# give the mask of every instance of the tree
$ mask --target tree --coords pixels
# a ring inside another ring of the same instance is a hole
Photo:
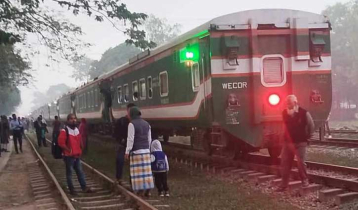
[[[127,43],[123,43],[113,48],[106,50],[99,61],[94,61],[91,65],[90,71],[89,72],[91,79],[93,79],[104,73],[108,72],[125,63],[131,58],[135,56],[139,53],[141,52],[140,49],[130,45],[125,44]]]
[[[358,34],[358,1],[351,1],[347,3],[338,3],[329,7],[323,11],[323,14],[329,17],[333,29],[331,35],[332,33],[331,41],[333,78],[333,88],[334,90],[333,99],[336,104],[345,103],[358,103],[358,96],[355,91],[358,87],[358,61],[355,56],[358,54],[358,37],[355,35]]]
[[[182,25],[176,23],[176,24],[172,25],[168,23],[168,22],[165,18],[161,19],[152,15],[150,15],[145,21],[143,25],[145,30],[147,34],[147,39],[153,42],[157,45],[161,45],[169,41],[174,38],[180,34]]]
[[[0,115],[9,115],[14,112],[16,107],[20,104],[21,100],[20,92],[18,88],[4,87],[0,89]]]
[[[7,87],[14,87],[18,85],[23,85],[27,84],[30,77],[29,71],[30,67],[28,61],[23,59],[20,53],[21,53],[20,50],[15,50],[13,46],[11,45],[0,45],[0,88]]]
[[[136,55],[141,52],[140,49],[125,43],[123,43],[113,48],[110,48],[104,52],[100,60],[92,60],[86,57],[85,57],[77,62],[74,62],[72,65],[75,69],[74,75],[76,80],[81,81],[85,81],[88,79],[93,79],[104,73],[108,72],[125,63],[132,57]]]
[[[45,1],[35,0],[22,0],[20,6],[15,0],[2,0],[0,3],[0,26],[5,29],[5,33],[13,33],[17,36],[21,37],[20,41],[24,41],[26,33],[32,33],[38,35],[40,40],[55,53],[58,49],[66,59],[76,53],[76,48],[80,42],[76,36],[82,34],[81,28],[65,20],[61,19],[56,15],[56,11],[46,9]],[[143,49],[151,47],[151,43],[145,40],[145,31],[138,29],[142,21],[146,19],[147,15],[143,13],[130,12],[125,5],[118,0],[79,0],[75,1],[65,0],[52,0],[51,3],[56,3],[69,10],[75,15],[83,14],[94,18],[95,21],[101,22],[105,20],[109,21],[113,26],[124,33],[129,36],[125,43],[133,44]],[[128,26],[123,29],[119,29],[118,22],[129,22]]]
[[[56,99],[60,96],[68,92],[71,88],[65,84],[62,83],[60,84],[50,86],[46,92],[45,93],[38,91],[34,92],[34,100],[32,101],[33,105],[33,109],[35,109],[39,107],[54,101]]]
[[[91,67],[92,68],[91,64],[95,61],[85,56],[79,60],[71,63],[71,65],[75,70],[73,73],[73,77],[74,77],[76,81],[86,81],[91,78],[92,78],[90,74],[89,75]]]

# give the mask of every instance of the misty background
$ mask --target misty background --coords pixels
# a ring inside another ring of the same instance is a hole
[[[316,13],[328,13],[333,26],[332,39],[332,56],[333,62],[332,71],[334,100],[340,97],[333,105],[334,109],[348,109],[353,111],[349,114],[339,113],[336,118],[349,118],[356,113],[356,99],[353,89],[358,81],[358,75],[355,71],[356,64],[353,52],[354,46],[345,46],[345,44],[353,45],[358,43],[356,36],[358,29],[358,14],[358,8],[349,15],[349,4],[358,7],[357,1],[328,0],[316,1],[305,0],[295,1],[273,0],[269,1],[259,0],[245,1],[223,0],[216,3],[205,0],[189,1],[178,1],[156,0],[151,1],[129,0],[123,2],[131,12],[140,12],[150,15],[142,27],[149,36],[150,41],[156,41],[158,45],[221,15],[252,9],[277,8],[301,10]],[[60,95],[94,78],[104,71],[109,71],[128,60],[129,58],[141,51],[137,48],[123,44],[128,37],[112,25],[109,21],[97,22],[85,15],[74,16],[72,12],[65,9],[50,1],[45,4],[46,8],[56,10],[61,17],[65,18],[70,22],[81,27],[84,34],[78,38],[92,45],[79,50],[86,56],[78,62],[70,62],[60,58],[51,59],[51,52],[39,42],[36,36],[30,34],[27,38],[32,44],[37,53],[29,57],[31,78],[26,86],[17,86],[20,92],[21,100],[18,96],[10,97],[15,101],[11,103],[19,102],[15,112],[22,116],[29,114],[33,109],[52,101]],[[355,26],[350,29],[346,26],[353,22]],[[26,51],[26,47],[20,46],[16,46]],[[157,25],[165,25],[158,29]],[[345,37],[349,33],[353,37]],[[123,21],[123,27],[127,26]],[[344,15],[353,17],[343,17]]]

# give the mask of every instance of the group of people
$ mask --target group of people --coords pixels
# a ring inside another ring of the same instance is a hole
[[[23,117],[21,118],[16,116],[16,114],[12,114],[12,117],[7,118],[6,116],[1,116],[0,127],[0,158],[1,156],[1,152],[9,152],[7,148],[11,134],[13,137],[13,139],[16,153],[19,154],[19,149],[22,154],[22,135],[23,137],[25,130],[26,132],[29,128],[29,120]]]
[[[117,120],[114,135],[118,142],[116,161],[116,176],[118,183],[122,183],[124,162],[129,159],[130,171],[130,180],[132,189],[139,195],[150,196],[150,190],[154,188],[154,183],[158,190],[159,196],[169,196],[169,190],[167,182],[167,175],[169,168],[167,157],[163,151],[157,135],[151,131],[151,127],[148,122],[142,119],[140,109],[132,103],[127,105],[127,115]],[[286,108],[282,113],[283,121],[285,126],[284,145],[281,157],[281,170],[282,182],[277,191],[285,191],[289,183],[289,177],[295,156],[297,159],[297,164],[303,188],[309,185],[307,175],[305,161],[307,144],[314,131],[314,123],[310,113],[298,105],[298,101],[296,95],[289,95],[286,99]],[[75,194],[71,178],[72,176],[72,168],[76,171],[82,190],[86,192],[91,192],[91,189],[86,187],[84,175],[81,169],[80,157],[84,146],[80,130],[76,127],[76,116],[70,113],[67,118],[67,125],[59,132],[58,143],[63,150],[64,159],[66,166],[66,171],[67,183],[70,190],[71,194]],[[53,125],[59,128],[59,124]]]
[[[151,132],[151,128],[148,122],[141,118],[141,113],[138,107],[131,103],[127,105],[127,115],[121,118],[116,122],[115,137],[119,142],[117,150],[116,167],[116,175],[119,185],[122,181],[123,168],[126,160],[129,160],[130,166],[130,180],[132,188],[138,195],[150,196],[150,190],[154,188],[154,180],[157,188],[159,196],[169,196],[169,190],[167,182],[167,173],[169,170],[169,166],[167,158],[163,151],[157,135]],[[82,119],[79,128],[76,127],[77,121],[75,114],[69,114],[67,117],[67,122],[63,129],[60,130],[60,123],[57,118],[53,124],[54,129],[53,136],[53,142],[56,142],[61,149],[66,168],[66,177],[69,190],[72,195],[76,195],[72,181],[72,169],[76,172],[81,188],[83,192],[92,192],[92,190],[86,186],[85,176],[81,168],[81,163],[80,159],[83,149],[85,152],[88,144],[87,137],[87,127],[85,119]]]
[[[122,183],[122,173],[125,160],[129,160],[130,166],[130,180],[132,188],[139,195],[150,196],[150,189],[154,188],[154,182],[157,188],[159,196],[165,196],[169,197],[169,190],[167,182],[167,174],[169,170],[169,166],[167,158],[165,154],[162,150],[161,144],[158,140],[158,136],[156,133],[152,132],[149,123],[141,118],[141,112],[135,104],[131,103],[127,105],[127,115],[117,120],[114,135],[118,142],[119,142],[117,150],[116,165],[116,176],[118,183]]]

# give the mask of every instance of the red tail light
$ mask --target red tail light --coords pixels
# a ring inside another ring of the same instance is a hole
[[[280,97],[276,94],[271,94],[268,99],[270,105],[274,106],[279,104],[280,102]]]

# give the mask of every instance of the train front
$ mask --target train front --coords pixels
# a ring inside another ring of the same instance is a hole
[[[211,65],[213,89],[214,119],[227,134],[235,144],[241,151],[248,151],[259,148],[268,148],[271,156],[278,156],[283,132],[282,121],[282,112],[285,108],[285,96],[292,94],[296,95],[300,106],[310,112],[315,122],[316,128],[322,126],[330,111],[332,98],[330,36],[330,25],[327,19],[320,15],[300,11],[272,9],[274,10],[258,10],[235,13],[214,19],[211,28],[211,48],[212,56]]]

